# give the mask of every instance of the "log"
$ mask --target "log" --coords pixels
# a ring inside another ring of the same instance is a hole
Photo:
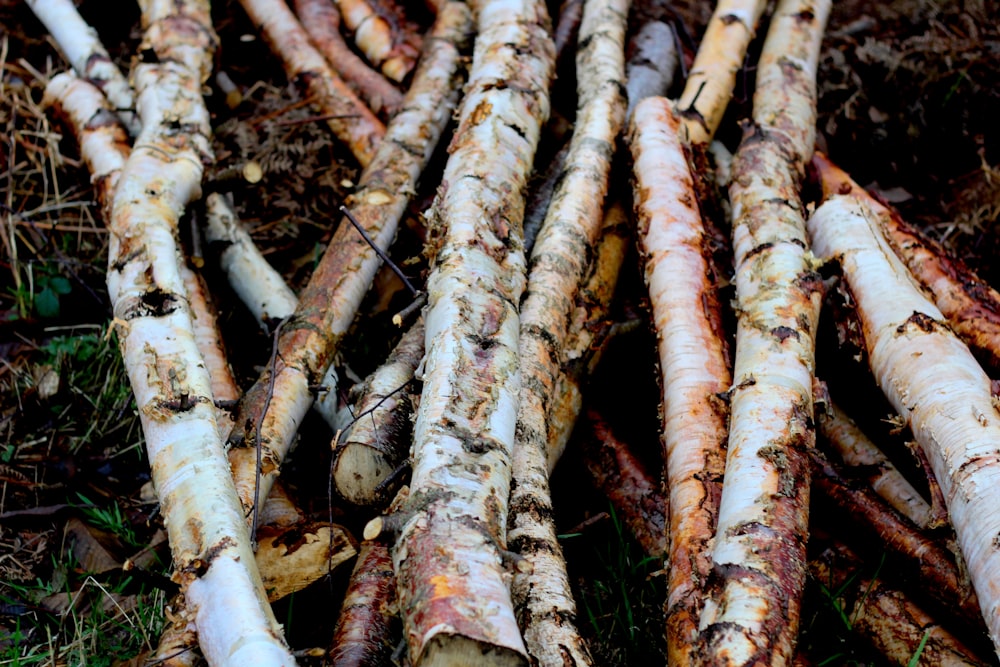
[[[409,657],[414,664],[524,665],[528,656],[515,618],[503,567],[511,464],[519,392],[517,307],[525,284],[522,227],[525,182],[549,106],[548,94],[554,55],[544,3],[532,0],[475,3],[478,28],[471,71],[439,192],[429,216],[441,233],[427,287],[424,384],[414,429],[412,490],[405,509],[410,516],[392,550]]]

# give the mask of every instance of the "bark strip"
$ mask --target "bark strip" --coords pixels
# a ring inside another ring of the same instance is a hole
[[[316,47],[325,57],[327,61],[365,100],[375,113],[382,113],[389,118],[400,109],[403,99],[403,94],[379,73],[373,70],[347,46],[340,34],[340,12],[331,0],[295,0],[295,10],[300,20]]]
[[[732,665],[783,664],[793,660],[806,567],[805,544],[808,533],[809,471],[808,450],[814,446],[812,391],[814,360],[814,338],[823,288],[809,249],[798,189],[815,140],[815,77],[822,31],[831,8],[828,0],[781,0],[774,14],[758,67],[753,123],[748,126],[734,162],[730,191],[733,213],[733,246],[736,268],[738,326],[727,459],[713,558],[717,581],[701,617],[699,649],[707,664]]]
[[[539,665],[589,665],[593,661],[575,626],[576,609],[553,519],[547,460],[549,439],[548,407],[555,399],[568,330],[574,310],[576,294],[584,278],[602,227],[604,206],[615,143],[624,122],[624,46],[629,0],[587,1],[584,5],[577,51],[578,108],[575,126],[563,172],[533,248],[527,287],[521,306],[519,344],[521,388],[513,463],[508,534],[510,549],[531,564],[530,572],[514,573],[511,591],[529,652]]]
[[[381,263],[376,253],[346,220],[340,224],[307,286],[301,292],[297,309],[280,333],[276,368],[266,370],[244,397],[231,441],[238,463],[233,465],[239,488],[250,491],[240,496],[247,508],[253,507],[255,497],[265,498],[304,416],[314,399],[310,388],[318,385],[331,365],[332,359]],[[442,10],[427,40],[427,48],[401,110],[390,123],[386,137],[372,163],[360,176],[358,189],[348,200],[349,209],[371,238],[383,249],[389,247],[418,179],[451,116],[458,94],[463,48],[469,36],[471,21],[466,6],[453,1]],[[256,474],[256,432],[259,424],[262,453],[261,488],[254,494]],[[276,373],[273,395],[265,415],[272,373]]]
[[[377,148],[384,136],[386,128],[332,69],[320,53],[312,46],[304,29],[283,0],[239,0],[255,25],[259,27],[272,49],[281,59],[289,79],[299,84],[324,114],[331,116],[326,121],[336,137],[347,145],[362,167],[367,167],[374,157]]]
[[[28,6],[49,31],[73,68],[80,77],[93,83],[105,95],[131,135],[136,137],[141,129],[139,120],[135,113],[135,100],[132,89],[126,78],[113,62],[94,29],[85,22],[78,12],[72,0],[27,0]]]
[[[728,409],[722,397],[731,384],[715,277],[708,257],[710,240],[703,225],[693,180],[680,138],[680,123],[667,99],[653,96],[639,103],[633,116],[630,137],[634,166],[634,203],[655,330],[657,334],[662,397],[661,430],[669,504],[668,598],[666,605],[668,654],[671,664],[688,665],[696,658],[699,619],[712,567],[711,542],[715,533],[726,455]]]
[[[915,278],[930,292],[936,305],[948,319],[950,326],[992,372],[1000,372],[1000,294],[979,277],[960,260],[951,256],[941,245],[925,237],[903,219],[897,211],[883,204],[858,185],[823,155],[819,154],[814,157],[812,165],[819,174],[823,189],[827,195],[849,193],[866,202],[876,217],[884,236]]]
[[[703,37],[678,104],[678,108],[684,123],[687,141],[693,144],[706,144],[711,140],[723,117],[727,106],[732,96],[737,75],[742,66],[749,45],[754,36],[760,18],[767,4],[764,0],[720,0],[710,20]]]
[[[123,169],[111,209],[108,283],[120,344],[141,417],[154,480],[171,545],[176,574],[197,628],[202,650],[211,665],[294,664],[265,597],[219,433],[209,375],[195,345],[191,317],[178,265],[177,224],[185,206],[199,196],[203,163],[211,160],[209,119],[200,91],[210,73],[216,37],[212,29],[208,2],[153,0],[141,3],[145,36],[142,47],[156,53],[156,63],[138,63],[134,72],[143,129]]]
[[[1000,650],[1000,512],[1000,419],[991,389],[991,382],[968,349],[945,323],[943,314],[924,295],[878,229],[877,214],[863,201],[851,195],[831,196],[810,219],[809,227],[818,255],[838,259],[856,302],[871,366],[877,382],[897,411],[904,416],[932,467],[945,498],[953,526],[994,645]]]
[[[469,81],[439,192],[431,213],[433,224],[440,225],[441,241],[427,287],[424,385],[414,430],[412,492],[404,510],[411,515],[392,550],[410,659],[416,665],[472,664],[483,665],[522,665],[528,657],[516,622],[502,564],[519,391],[517,308],[525,282],[522,228],[525,183],[549,105],[548,94],[554,59],[545,4],[530,0],[476,3],[478,30]]]

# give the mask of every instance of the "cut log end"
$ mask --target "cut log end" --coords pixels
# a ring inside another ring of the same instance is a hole
[[[363,530],[363,540],[373,540],[377,538],[382,534],[384,523],[384,518],[380,516],[381,517],[376,517],[367,523]]]
[[[347,443],[339,450],[334,466],[334,482],[339,493],[347,500],[358,505],[371,505],[377,501],[379,484],[394,470],[394,466],[381,453],[369,446],[357,443]]]
[[[465,667],[470,664],[480,667],[525,667],[528,663],[526,656],[509,648],[490,645],[459,635],[439,634],[428,642],[423,655],[419,660],[420,667]]]

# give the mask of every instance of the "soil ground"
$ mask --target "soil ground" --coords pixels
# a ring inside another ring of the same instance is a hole
[[[46,78],[68,66],[23,2],[0,0],[0,221],[0,664],[142,664],[162,628],[164,603],[172,594],[168,553],[155,501],[150,497],[141,430],[113,339],[107,333],[111,316],[104,281],[108,239],[75,145],[39,106]],[[859,182],[898,207],[906,217],[1000,288],[1000,230],[1000,12],[996,0],[874,2],[843,0],[835,5],[823,49],[819,77],[818,144]],[[211,187],[232,193],[243,220],[268,258],[296,289],[303,285],[339,218],[336,211],[358,174],[356,163],[314,117],[235,1],[216,3],[215,18],[222,45],[217,65],[244,91],[244,103],[231,110],[215,87],[208,99],[215,129],[216,163],[206,176]],[[552,480],[557,518],[580,606],[580,624],[600,665],[663,662],[661,563],[644,557],[603,498],[582,481],[588,475],[572,447]],[[588,396],[654,471],[660,469],[653,338],[643,328],[613,343]],[[283,476],[306,514],[324,520],[331,513],[356,536],[373,512],[349,507],[327,494],[330,432],[311,416]],[[861,639],[853,636],[835,591],[811,581],[803,615],[802,658],[814,664],[884,664]],[[388,321],[408,300],[386,272],[366,303],[339,363],[342,378],[362,378],[385,357],[397,334]],[[827,331],[818,362],[855,417],[893,450],[905,452],[904,439],[883,422],[890,413],[864,371],[844,361]],[[277,606],[295,650],[326,646],[348,573],[342,571]],[[204,270],[218,305],[232,365],[246,387],[267,361],[270,344],[209,262]],[[77,3],[115,57],[126,68],[139,41],[138,10],[129,2],[109,12],[100,0]],[[421,212],[433,195],[440,158],[428,172],[392,254],[412,277],[423,278]],[[689,0],[642,11],[672,18],[689,56],[713,7]],[[627,261],[614,314],[617,319],[646,318],[641,278],[635,258]],[[750,112],[753,65],[742,76],[719,137],[734,151],[739,139],[738,121]],[[919,593],[919,583],[900,578],[876,542],[854,539],[871,573]],[[813,518],[814,551],[845,521],[819,502]],[[572,119],[572,71],[562,71],[556,111]],[[253,185],[231,174],[250,159],[263,166],[264,178]],[[978,649],[983,645],[980,628],[952,628]],[[121,568],[128,558],[143,565],[128,574]],[[553,141],[540,149],[540,166],[553,151]],[[948,610],[933,610],[939,623],[949,625]],[[627,170],[620,169],[617,187],[628,188]],[[412,9],[413,19],[426,26],[427,13]]]

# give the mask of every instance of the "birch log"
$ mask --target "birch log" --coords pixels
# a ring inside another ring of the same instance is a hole
[[[27,4],[49,31],[73,68],[80,77],[89,81],[102,91],[132,136],[138,135],[141,127],[135,112],[135,101],[132,89],[124,75],[113,62],[94,29],[85,22],[78,12],[72,0],[27,0]]]
[[[300,295],[299,306],[279,335],[276,369],[267,369],[243,398],[231,443],[239,449],[233,475],[246,481],[250,494],[240,496],[247,507],[254,507],[256,497],[265,498],[305,414],[314,399],[310,389],[322,380],[381,262],[376,253],[347,221],[342,221],[310,281]],[[468,38],[471,19],[464,3],[450,2],[442,9],[426,42],[426,50],[414,78],[402,109],[391,121],[384,141],[371,164],[362,173],[357,191],[348,199],[348,207],[372,239],[383,249],[389,246],[417,181],[450,117],[458,95],[463,48]],[[254,491],[256,475],[256,434],[259,430],[262,453],[260,488]],[[276,374],[271,394],[271,372]]]
[[[852,631],[866,638],[893,664],[910,665],[917,654],[921,657],[918,663],[943,667],[980,667],[987,664],[946,629],[939,624],[902,591],[893,588],[883,580],[860,576],[861,559],[842,544],[835,544],[809,563],[812,577],[830,591],[837,591],[844,604],[843,611],[851,621]]]
[[[355,403],[354,420],[335,442],[332,467],[334,483],[339,493],[350,502],[360,505],[375,504],[379,499],[379,485],[402,464],[408,453],[411,420],[413,405],[407,385],[413,380],[415,371],[424,356],[425,325],[420,317],[407,331],[382,365],[366,379],[359,389],[359,398]]]
[[[840,456],[847,466],[870,470],[866,477],[872,489],[892,507],[921,528],[928,528],[933,516],[930,504],[924,499],[886,456],[836,404],[830,404],[827,410],[819,411],[817,418],[821,435]]]
[[[662,396],[661,429],[669,507],[668,599],[666,604],[668,656],[671,664],[690,665],[697,658],[698,625],[709,576],[712,572],[711,543],[715,533],[726,453],[728,409],[722,399],[731,382],[715,278],[708,258],[710,241],[701,220],[694,184],[681,141],[680,122],[665,97],[651,97],[639,103],[633,116],[630,137],[634,166],[634,202],[655,329],[657,333]]]
[[[212,665],[294,665],[265,597],[216,422],[209,376],[195,346],[190,313],[178,267],[177,223],[185,206],[199,195],[203,163],[211,159],[209,119],[200,92],[210,72],[216,40],[207,1],[141,2],[145,35],[142,47],[156,53],[156,63],[138,63],[134,72],[143,129],[122,172],[111,211],[108,285],[122,352],[137,401],[153,473],[170,542],[176,574],[196,623],[203,653]]]
[[[730,191],[733,213],[733,244],[736,267],[738,325],[726,471],[713,552],[713,570],[719,574],[701,617],[700,651],[708,664],[745,665],[788,664],[793,658],[806,567],[805,548],[809,494],[809,450],[814,444],[812,392],[815,331],[823,287],[808,245],[798,189],[814,145],[816,68],[822,31],[831,8],[828,0],[783,0],[777,5],[759,63],[753,123],[748,126],[734,162]]]
[[[948,327],[941,312],[924,295],[877,228],[877,214],[863,201],[849,195],[834,195],[810,218],[809,227],[817,254],[838,260],[857,304],[870,363],[877,382],[897,411],[905,418],[932,467],[943,492],[962,553],[995,647],[1000,648],[1000,545],[996,537],[1000,532],[1000,423],[990,381],[967,348]]]
[[[442,238],[428,282],[424,385],[414,429],[413,473],[406,511],[411,513],[392,551],[410,659],[416,665],[525,665],[528,656],[515,619],[502,565],[519,390],[517,305],[525,284],[522,228],[524,187],[549,104],[548,93],[554,57],[544,2],[529,0],[475,3],[478,31],[469,81],[439,192],[431,213],[435,224],[441,224]]]
[[[300,84],[315,101],[322,113],[328,116],[326,120],[334,135],[348,146],[362,167],[367,167],[374,157],[375,152],[385,133],[385,127],[332,69],[310,42],[306,32],[283,0],[239,0],[255,25],[259,27],[272,49],[281,59],[290,80]]]
[[[532,251],[527,287],[521,306],[519,343],[521,388],[514,451],[508,540],[511,548],[532,566],[529,572],[514,573],[512,595],[530,655],[540,665],[589,665],[593,661],[575,626],[576,609],[554,523],[547,463],[550,434],[547,407],[555,401],[563,356],[577,291],[584,279],[602,227],[603,212],[615,142],[624,122],[624,44],[629,0],[588,0],[584,5],[577,50],[578,112],[564,170]]]
[[[961,262],[951,256],[938,244],[926,238],[904,221],[897,211],[881,203],[857,184],[824,155],[817,153],[812,163],[820,178],[825,194],[850,194],[864,200],[875,214],[885,236],[894,250],[911,272],[933,296],[936,305],[948,319],[950,325],[989,369],[995,372],[1000,371],[1000,294]]]
[[[331,0],[295,0],[295,9],[302,24],[319,51],[323,54],[330,65],[351,85],[356,89],[376,113],[383,112],[389,118],[399,110],[404,96],[386,79],[380,74],[372,69],[347,46],[339,32],[340,20],[340,12]]]
[[[733,92],[737,74],[742,66],[749,45],[754,36],[760,18],[767,4],[766,0],[719,0],[704,34],[686,83],[678,103],[678,108],[684,123],[687,141],[694,144],[706,144],[710,142],[722,119]]]
[[[408,43],[393,25],[376,11],[367,0],[337,0],[345,24],[354,34],[356,44],[370,62],[381,69],[386,76],[397,82],[402,82],[413,68],[418,56],[418,49]]]
[[[671,85],[678,60],[672,27],[666,23],[656,20],[649,20],[641,26],[630,42],[632,52],[626,68],[626,82],[628,106],[625,118],[630,119],[636,105],[644,98],[654,96],[665,96]]]

